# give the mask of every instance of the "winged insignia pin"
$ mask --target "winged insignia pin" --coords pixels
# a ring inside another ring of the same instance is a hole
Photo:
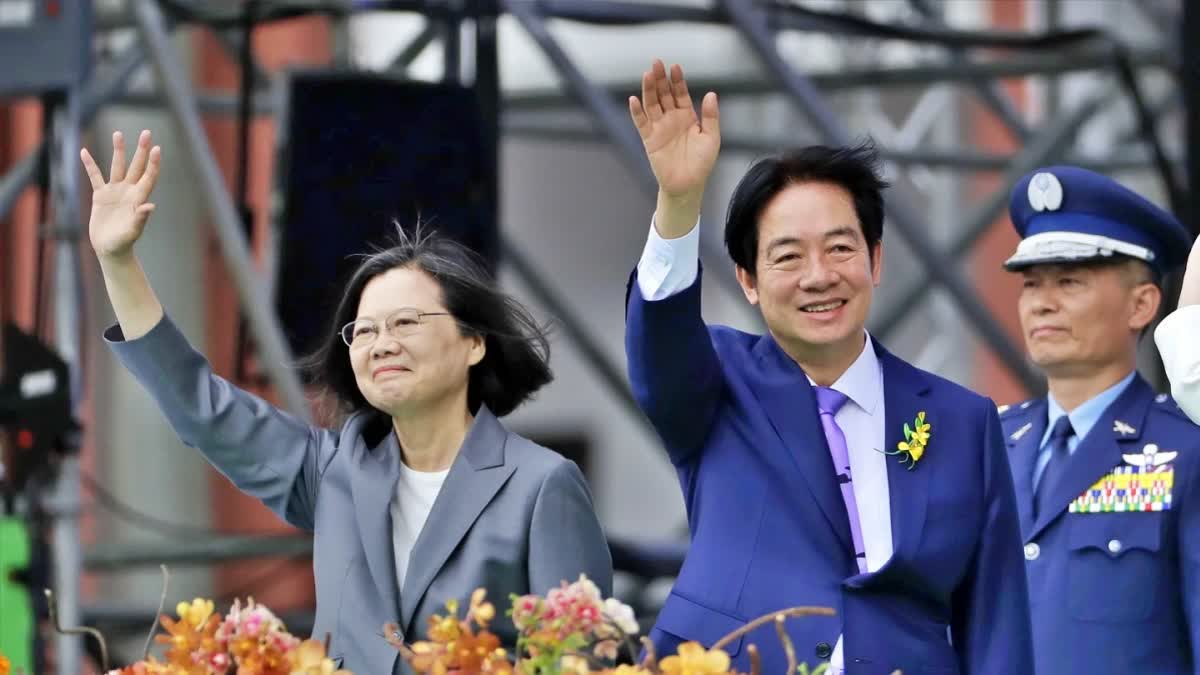
[[[1173,461],[1178,455],[1178,451],[1160,451],[1157,445],[1153,443],[1148,443],[1140,454],[1124,454],[1123,458],[1125,462],[1131,465],[1141,467],[1158,467]]]

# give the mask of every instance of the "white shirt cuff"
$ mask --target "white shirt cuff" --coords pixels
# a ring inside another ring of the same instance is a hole
[[[1164,319],[1156,329],[1154,337],[1161,356],[1166,374],[1171,384],[1172,394],[1181,408],[1195,421],[1200,421],[1200,341],[1195,337],[1200,331],[1200,305],[1191,305],[1178,308]]]
[[[698,278],[699,242],[699,222],[683,236],[672,239],[665,239],[658,234],[652,220],[648,237],[640,260],[637,267],[637,282],[642,296],[649,301],[661,300],[689,288]]]

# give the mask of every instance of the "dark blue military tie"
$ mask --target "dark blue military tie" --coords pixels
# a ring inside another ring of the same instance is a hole
[[[1051,432],[1047,446],[1050,456],[1049,461],[1045,467],[1037,486],[1035,495],[1034,514],[1035,519],[1047,507],[1046,503],[1055,484],[1061,476],[1068,462],[1069,456],[1068,441],[1075,433],[1068,416],[1064,414],[1058,418]]]

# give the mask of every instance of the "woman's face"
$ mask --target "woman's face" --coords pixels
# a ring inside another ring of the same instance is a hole
[[[347,331],[351,338],[349,357],[359,390],[372,406],[393,416],[415,413],[460,399],[465,406],[469,368],[484,358],[485,344],[482,336],[465,336],[444,305],[440,286],[429,274],[415,267],[400,267],[376,276],[366,284],[361,295],[354,323]]]

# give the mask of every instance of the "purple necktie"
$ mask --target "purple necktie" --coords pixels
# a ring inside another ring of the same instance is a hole
[[[847,513],[859,571],[864,574],[867,570],[867,563],[856,501],[853,488],[847,442],[844,433],[835,420],[836,413],[848,400],[846,395],[833,389],[825,387],[816,387],[816,395],[822,424],[837,476]]]

